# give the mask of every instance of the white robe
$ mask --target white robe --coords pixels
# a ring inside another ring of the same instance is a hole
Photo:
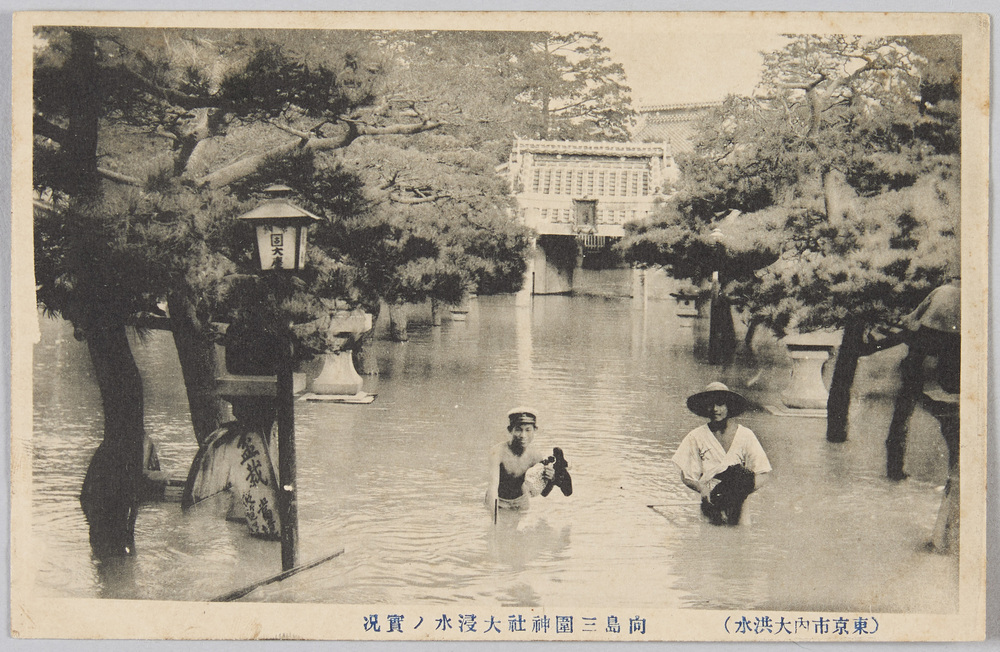
[[[706,482],[730,466],[741,465],[755,473],[771,472],[772,468],[764,451],[753,432],[742,425],[738,425],[730,448],[727,452],[706,424],[693,430],[685,436],[671,460],[690,481]]]

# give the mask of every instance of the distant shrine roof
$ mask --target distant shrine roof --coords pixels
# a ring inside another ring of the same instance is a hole
[[[639,108],[640,118],[635,140],[670,143],[672,154],[693,151],[692,141],[695,135],[697,120],[716,107],[721,106],[722,102],[705,102],[701,103],[687,103],[652,105]]]
[[[670,152],[667,143],[649,143],[602,141],[565,141],[516,139],[514,146],[514,153],[551,154],[625,157],[664,157]]]
[[[641,114],[671,113],[676,114],[688,114],[695,113],[699,114],[705,111],[722,105],[722,101],[714,101],[710,102],[682,103],[674,103],[642,106],[637,110]]]

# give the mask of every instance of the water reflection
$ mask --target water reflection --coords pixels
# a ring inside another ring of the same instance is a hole
[[[504,567],[516,571],[521,571],[536,563],[545,564],[551,561],[555,562],[565,558],[565,552],[569,544],[571,525],[565,524],[558,531],[550,525],[544,517],[539,518],[529,512],[513,512],[505,510],[498,515],[496,526],[489,530],[488,539],[488,554]]]
[[[736,528],[714,528],[699,518],[696,501],[667,460],[683,436],[700,422],[683,407],[687,395],[718,379],[737,387],[762,369],[709,367],[691,356],[696,329],[682,325],[670,302],[651,301],[644,312],[628,301],[581,297],[534,297],[531,307],[517,307],[513,297],[481,297],[463,322],[445,320],[441,327],[413,323],[408,343],[379,343],[380,376],[365,379],[365,391],[379,394],[372,405],[297,403],[301,560],[308,561],[344,548],[341,557],[287,580],[256,590],[246,600],[337,603],[452,604],[474,601],[513,606],[574,605],[949,612],[957,602],[955,558],[920,552],[933,526],[946,469],[936,423],[917,414],[912,422],[912,480],[897,485],[882,480],[884,430],[892,407],[883,400],[855,400],[849,443],[827,444],[822,419],[782,419],[763,412],[746,413],[740,420],[757,433],[775,468],[772,482],[748,500],[743,524]],[[203,505],[183,513],[175,502],[144,505],[137,521],[137,558],[97,566],[92,560],[77,496],[87,463],[101,436],[100,404],[84,348],[65,323],[46,320],[35,353],[33,527],[41,549],[36,589],[49,596],[205,600],[281,570],[278,544],[250,539],[240,525],[223,520],[225,505]],[[536,498],[526,515],[505,514],[497,525],[483,505],[489,449],[504,436],[506,410],[524,402],[539,409],[538,447],[563,447],[573,475],[574,494]],[[147,429],[159,445],[164,470],[183,478],[196,449],[180,374],[169,334],[155,333],[135,347],[146,385]],[[772,386],[786,376],[787,369],[767,369]]]
[[[497,599],[503,606],[518,606],[533,607],[543,605],[543,596],[535,588],[531,580],[534,568],[540,569],[542,575],[547,565],[557,565],[566,559],[570,541],[571,527],[568,523],[557,530],[543,517],[539,518],[529,512],[520,513],[503,511],[498,517],[496,525],[488,533],[486,539],[488,560],[493,565],[498,587]]]

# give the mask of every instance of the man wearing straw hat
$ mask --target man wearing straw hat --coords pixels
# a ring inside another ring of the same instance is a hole
[[[532,446],[537,427],[537,411],[527,407],[518,407],[508,411],[508,437],[506,441],[494,448],[490,457],[491,471],[491,478],[485,501],[488,508],[494,510],[499,509],[523,510],[528,508],[529,496],[532,491],[531,483],[525,481],[528,470],[545,460],[545,455]],[[540,480],[544,483],[553,478],[554,468],[547,464],[542,468]]]
[[[763,484],[772,468],[764,451],[753,432],[731,420],[748,409],[749,401],[720,382],[712,382],[702,391],[687,398],[687,407],[696,414],[709,419],[708,423],[693,430],[685,436],[672,458],[672,462],[680,469],[683,483],[700,494],[702,511],[713,524],[739,524],[744,499]]]

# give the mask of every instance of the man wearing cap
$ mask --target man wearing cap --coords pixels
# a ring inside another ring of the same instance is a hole
[[[537,427],[536,410],[526,407],[516,407],[508,413],[508,440],[494,448],[490,456],[491,474],[489,488],[486,495],[486,506],[491,509],[498,508],[520,510],[527,509],[530,491],[525,482],[525,477],[529,469],[544,460],[546,456],[532,446]],[[543,481],[551,480],[554,472],[551,465],[545,465],[541,475]]]
[[[744,499],[763,484],[772,468],[764,451],[753,432],[731,420],[748,409],[749,401],[720,382],[712,382],[702,391],[687,398],[687,407],[696,414],[709,419],[708,423],[693,430],[685,436],[672,458],[672,462],[680,469],[683,483],[701,495],[703,513],[715,524],[738,525]]]

